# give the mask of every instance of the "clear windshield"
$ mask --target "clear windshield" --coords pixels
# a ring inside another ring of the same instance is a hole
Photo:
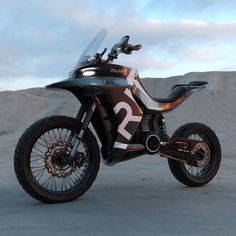
[[[93,39],[88,45],[83,52],[79,58],[75,66],[71,72],[70,71],[70,76],[72,76],[73,72],[79,68],[80,67],[84,65],[86,65],[87,62],[93,58],[96,53],[97,53],[99,48],[107,34],[107,30],[103,28],[103,29],[100,30]]]

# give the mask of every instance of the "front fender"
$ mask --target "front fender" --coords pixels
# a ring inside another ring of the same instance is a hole
[[[49,89],[61,89],[70,90],[77,87],[81,87],[80,84],[81,84],[78,80],[70,79],[65,79],[67,80],[63,80],[52,84],[47,85],[46,88]]]
[[[77,88],[85,88],[83,89],[90,88],[99,88],[101,89],[103,87],[128,87],[130,86],[127,81],[127,80],[119,78],[109,77],[95,77],[97,78],[91,77],[86,77],[88,78],[74,79],[68,79],[45,86],[49,89],[55,89],[53,88],[60,89],[64,89],[69,90]]]

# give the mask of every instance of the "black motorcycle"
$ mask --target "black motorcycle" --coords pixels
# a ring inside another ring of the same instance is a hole
[[[20,139],[15,150],[14,165],[17,178],[25,191],[38,200],[47,203],[57,203],[71,201],[79,197],[87,191],[94,181],[98,173],[100,162],[100,153],[105,164],[111,166],[117,163],[135,158],[144,154],[158,154],[162,157],[166,157],[171,171],[178,181],[186,185],[194,187],[204,185],[211,181],[218,171],[221,160],[221,149],[219,141],[215,133],[206,125],[199,123],[188,123],[178,128],[170,138],[166,130],[166,124],[163,113],[171,111],[181,104],[195,91],[202,89],[208,83],[203,81],[193,81],[188,84],[177,84],[171,90],[167,98],[160,98],[152,97],[144,88],[136,70],[131,68],[113,64],[113,60],[118,58],[121,53],[128,54],[141,49],[141,45],[133,45],[129,43],[129,36],[125,36],[111,48],[106,60],[102,58],[108,49],[104,49],[101,53],[96,52],[106,35],[104,28],[95,37],[80,57],[68,79],[47,86],[48,89],[65,89],[74,94],[81,104],[79,111],[76,118],[61,116],[46,117],[36,122],[27,129]],[[100,146],[89,127],[90,122],[100,141]]]

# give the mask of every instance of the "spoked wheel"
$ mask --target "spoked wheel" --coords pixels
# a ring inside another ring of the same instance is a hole
[[[201,154],[204,158],[200,161],[198,161],[197,167],[193,166],[177,161],[169,159],[168,162],[170,169],[172,173],[176,178],[178,180],[182,183],[189,186],[195,187],[204,185],[211,181],[217,173],[220,165],[221,159],[221,149],[219,141],[215,134],[210,128],[203,124],[197,123],[190,123],[184,125],[177,129],[173,135],[173,137],[181,137],[204,142],[197,144],[194,148],[193,152]]]
[[[54,128],[41,135],[33,146],[30,158],[30,169],[33,177],[36,182],[43,188],[49,191],[54,191],[56,192],[65,191],[75,186],[83,181],[89,171],[90,166],[89,159],[88,148],[85,143],[81,139],[78,151],[73,161],[69,159],[71,150],[76,140],[75,136],[71,130],[67,128]]]
[[[71,201],[80,196],[85,192],[86,192],[96,178],[100,162],[100,157],[97,142],[90,130],[88,128],[80,142],[76,153],[73,159],[70,155],[72,149],[75,143],[78,139],[78,135],[80,131],[80,126],[76,120],[72,118],[58,116],[56,117],[44,118],[31,126],[22,136],[16,148],[14,164],[17,177],[23,188],[33,197],[43,202],[50,203],[55,203]]]

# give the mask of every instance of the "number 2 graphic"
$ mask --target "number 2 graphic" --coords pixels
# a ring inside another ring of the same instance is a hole
[[[133,136],[125,129],[125,128],[130,121],[136,122],[140,122],[142,118],[142,116],[134,116],[132,113],[132,109],[128,103],[121,101],[123,102],[120,102],[113,108],[116,114],[118,114],[121,109],[125,109],[126,111],[126,115],[124,119],[118,127],[118,132],[128,140]],[[134,99],[129,89],[127,89],[123,92],[134,101]]]

